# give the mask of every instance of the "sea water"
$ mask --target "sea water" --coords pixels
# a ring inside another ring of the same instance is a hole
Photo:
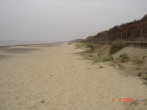
[[[30,41],[14,41],[4,40],[0,40],[0,46],[9,46],[18,45],[22,45],[35,44],[42,44],[42,42],[38,42]]]

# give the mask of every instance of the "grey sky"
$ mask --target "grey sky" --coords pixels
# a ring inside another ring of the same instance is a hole
[[[106,30],[114,26],[114,25],[118,25],[122,23],[129,22],[135,19],[139,19],[147,13],[147,0],[0,0],[0,40],[8,40],[31,41],[38,41],[49,42],[69,40],[74,39],[81,38],[85,38],[91,35],[94,35],[101,31]]]

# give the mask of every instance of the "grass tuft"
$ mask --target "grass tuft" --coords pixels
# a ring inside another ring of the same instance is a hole
[[[91,52],[93,52],[95,48],[94,47],[92,43],[89,43],[85,46],[90,49]]]
[[[117,40],[113,42],[111,46],[109,51],[110,55],[111,55],[117,52],[121,49],[125,47],[125,45],[124,41],[120,40]]]
[[[129,59],[128,55],[124,53],[125,54],[120,55],[119,59],[118,59],[120,63],[124,63],[128,61]]]
[[[136,59],[132,61],[134,62],[134,63],[138,65],[139,65],[143,64],[143,60]]]

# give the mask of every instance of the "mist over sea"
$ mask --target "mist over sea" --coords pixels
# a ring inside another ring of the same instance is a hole
[[[43,42],[39,42],[31,41],[16,41],[4,40],[0,40],[0,46],[9,46],[18,45],[22,45],[35,44],[43,44]]]

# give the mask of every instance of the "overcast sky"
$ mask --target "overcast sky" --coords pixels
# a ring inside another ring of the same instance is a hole
[[[113,26],[132,21],[135,19],[139,19],[143,17],[147,12],[147,0],[0,0],[0,40],[7,40],[30,41],[52,42],[68,40],[80,38],[85,38],[89,36],[94,35],[101,31],[107,30]]]

